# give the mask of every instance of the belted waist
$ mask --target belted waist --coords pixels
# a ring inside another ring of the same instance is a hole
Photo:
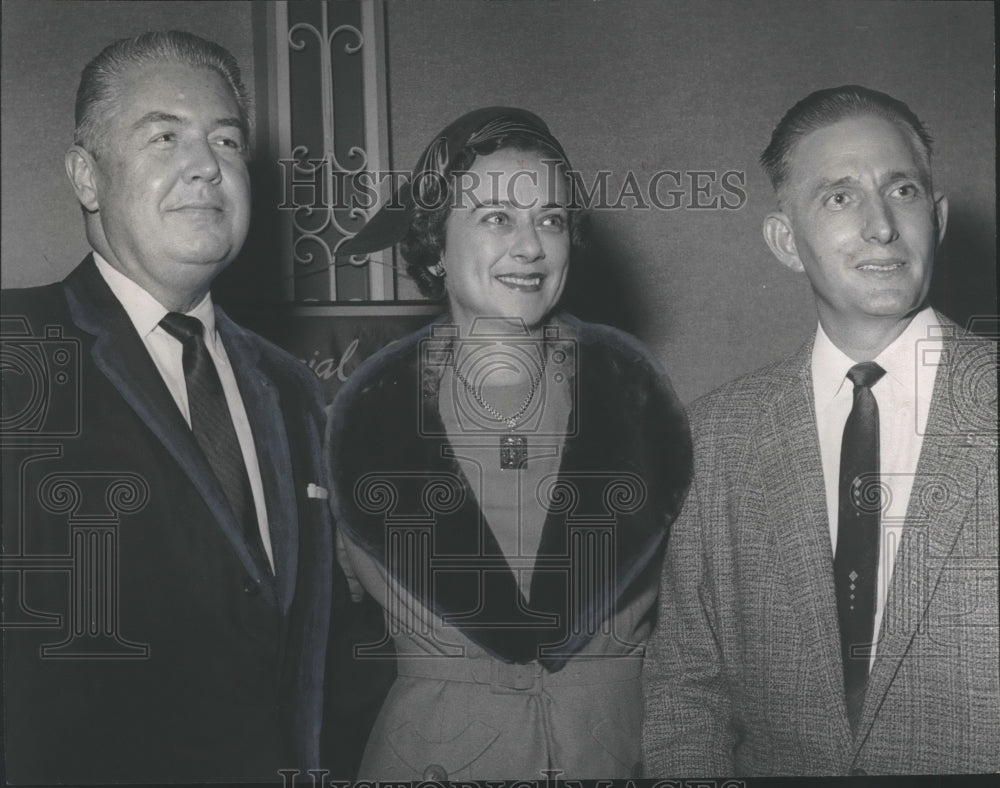
[[[400,676],[489,685],[494,694],[537,694],[546,686],[591,685],[603,685],[634,680],[641,675],[642,658],[636,656],[620,657],[600,656],[589,658],[576,657],[557,672],[548,672],[536,661],[524,664],[506,663],[486,656],[477,658],[436,656],[418,657],[398,657],[396,673]]]

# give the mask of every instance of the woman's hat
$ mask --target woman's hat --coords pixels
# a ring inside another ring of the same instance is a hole
[[[507,107],[489,107],[475,110],[460,117],[440,132],[424,151],[409,177],[402,180],[399,187],[386,203],[357,234],[339,248],[338,253],[362,255],[390,247],[402,240],[408,231],[415,207],[413,184],[417,184],[418,196],[425,197],[424,190],[435,187],[448,171],[456,155],[465,147],[483,143],[500,136],[517,133],[536,138],[568,164],[568,160],[561,145],[552,135],[545,123],[535,114],[522,109]]]

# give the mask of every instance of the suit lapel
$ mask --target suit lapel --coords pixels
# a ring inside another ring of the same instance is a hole
[[[283,610],[287,611],[293,597],[296,579],[299,531],[293,472],[288,437],[278,388],[262,367],[260,350],[253,337],[234,323],[217,306],[216,311],[217,327],[225,345],[240,391],[252,431],[266,502],[273,556],[278,599]]]
[[[774,381],[781,391],[763,408],[761,433],[758,437],[762,478],[768,480],[763,489],[768,498],[766,510],[773,513],[774,542],[781,556],[782,577],[787,584],[791,606],[798,618],[808,653],[804,658],[819,668],[824,690],[830,699],[830,706],[842,718],[840,746],[849,750],[851,737],[845,706],[838,620],[835,602],[833,563],[824,480],[817,430],[810,369],[812,346],[810,342],[775,370]]]
[[[65,281],[66,295],[74,322],[83,330],[95,336],[95,342],[91,352],[96,366],[116,388],[126,402],[160,441],[198,491],[232,545],[249,575],[266,589],[270,587],[266,573],[253,560],[224,493],[139,336],[124,309],[103,280],[92,258],[88,257]]]
[[[903,534],[896,557],[880,633],[876,656],[869,682],[856,745],[860,751],[887,693],[914,638],[925,622],[925,615],[945,567],[979,494],[977,480],[982,469],[996,451],[996,435],[983,434],[984,425],[995,424],[995,412],[989,413],[989,404],[975,397],[976,391],[963,388],[963,378],[949,373],[962,365],[955,354],[961,347],[952,337],[945,341],[912,491],[908,505]]]

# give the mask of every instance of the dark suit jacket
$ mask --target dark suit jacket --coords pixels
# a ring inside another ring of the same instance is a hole
[[[324,417],[318,379],[299,361],[217,312],[217,326],[234,369],[252,428],[262,474],[276,571],[255,564],[219,485],[126,313],[88,258],[60,284],[4,293],[4,721],[7,776],[9,780],[80,783],[113,781],[280,781],[276,769],[318,766],[323,674],[330,608],[333,548],[327,503],[310,485],[326,486],[319,441]]]
[[[645,770],[649,775],[716,775],[993,772],[1000,768],[1000,653],[998,649],[997,415],[996,344],[961,333],[942,317],[953,333],[945,342],[916,473],[857,736],[852,738],[845,707],[829,527],[810,375],[811,342],[791,358],[722,387],[696,403],[690,412],[695,445],[695,480],[668,547],[661,593],[661,613],[646,662]]]

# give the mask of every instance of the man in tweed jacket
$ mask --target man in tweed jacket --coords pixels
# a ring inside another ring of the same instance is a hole
[[[789,110],[761,159],[776,188],[781,208],[764,219],[764,238],[780,262],[807,275],[814,293],[820,323],[815,336],[790,358],[737,380],[695,403],[690,414],[695,448],[695,482],[672,533],[664,569],[659,619],[644,669],[647,703],[643,742],[646,774],[688,776],[994,772],[1000,769],[1000,658],[998,654],[997,345],[966,332],[926,306],[934,253],[947,221],[947,200],[932,189],[929,136],[906,104],[867,88],[848,86],[815,92]],[[878,572],[871,647],[854,652],[868,670],[856,714],[848,715],[834,570],[838,523],[838,476],[843,429],[852,406],[852,385],[844,376],[854,363],[877,362],[886,372],[871,388],[879,410]]]

